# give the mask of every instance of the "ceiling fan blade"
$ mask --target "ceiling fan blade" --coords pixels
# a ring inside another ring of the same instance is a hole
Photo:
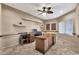
[[[53,7],[48,7],[47,10],[49,10]]]
[[[53,11],[47,11],[48,14],[53,14]]]
[[[42,12],[44,11],[41,10],[36,10]]]
[[[37,14],[40,15],[44,13],[42,13]]]
[[[46,13],[48,11],[42,10],[44,11],[40,10],[36,10],[43,13]]]

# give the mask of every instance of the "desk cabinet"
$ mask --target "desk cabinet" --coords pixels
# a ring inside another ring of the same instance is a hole
[[[56,37],[51,35],[47,37],[41,36],[36,37],[36,50],[37,50],[43,53],[44,55],[48,49],[53,45],[55,44],[54,40],[55,42],[55,38],[52,37]]]

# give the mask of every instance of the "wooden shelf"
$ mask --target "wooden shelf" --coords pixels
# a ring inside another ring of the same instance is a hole
[[[13,26],[20,27],[25,27],[25,25],[13,24]]]

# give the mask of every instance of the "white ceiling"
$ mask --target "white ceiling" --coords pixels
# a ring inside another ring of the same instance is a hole
[[[37,17],[43,19],[43,20],[47,20],[55,18],[60,16],[72,10],[76,7],[76,4],[74,3],[6,3],[6,5],[10,6],[23,11]],[[51,9],[55,12],[53,14],[44,16],[45,15],[39,15],[39,11],[38,13],[37,9],[41,9],[42,7],[43,6],[50,6],[54,9]]]

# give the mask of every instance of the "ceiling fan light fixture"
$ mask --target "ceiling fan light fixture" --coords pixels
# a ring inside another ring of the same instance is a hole
[[[42,10],[38,9],[37,11],[42,12],[38,15],[43,14],[41,15],[46,16],[46,14],[53,14],[53,11],[50,9],[53,7],[44,7],[46,6],[42,7]]]
[[[44,16],[46,16],[46,13],[41,14]]]

